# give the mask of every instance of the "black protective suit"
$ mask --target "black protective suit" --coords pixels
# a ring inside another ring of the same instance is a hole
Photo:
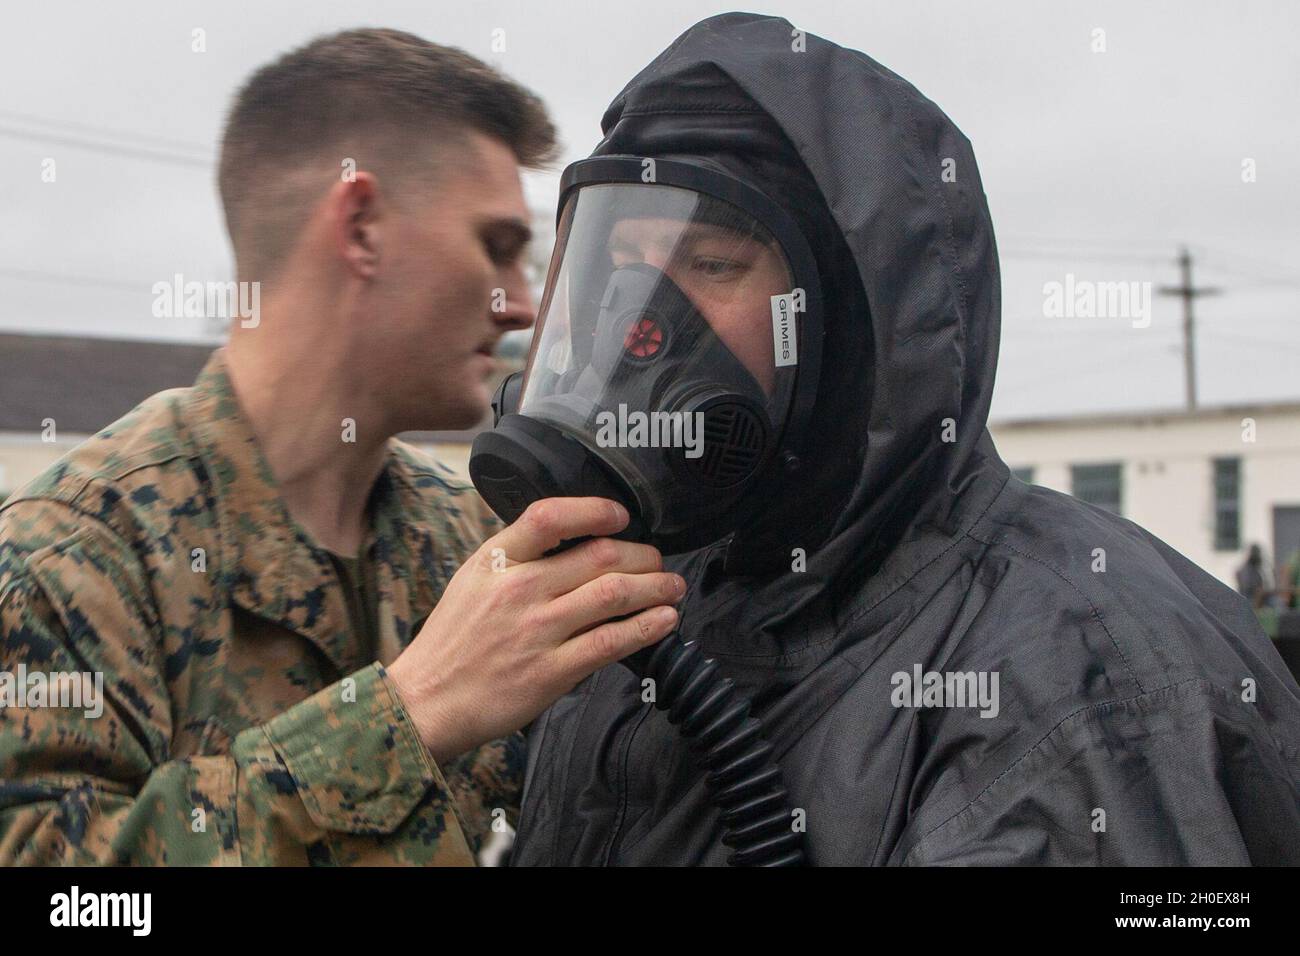
[[[1240,596],[1132,522],[1055,492],[1012,480],[986,429],[999,340],[999,273],[991,223],[970,144],[946,116],[905,81],[870,59],[766,17],[730,13],[695,25],[635,78],[608,109],[597,154],[704,157],[758,186],[797,215],[814,244],[827,302],[825,359],[807,465],[773,495],[762,520],[714,546],[667,561],[688,579],[681,628],[750,693],[778,757],[793,804],[805,813],[807,853],[814,864],[1052,863],[1185,864],[1300,863],[1300,690]],[[664,714],[642,700],[640,682],[621,665],[598,671],[536,720],[530,731],[530,764],[513,864],[721,864],[728,858],[700,770]],[[997,714],[971,706],[899,706],[898,676],[920,672],[997,673]]]

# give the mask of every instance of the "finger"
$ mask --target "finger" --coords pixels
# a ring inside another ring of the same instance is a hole
[[[657,549],[649,545],[604,538],[595,538],[562,553],[534,562],[530,570],[535,570],[546,595],[551,598],[564,595],[607,573],[616,572],[639,574],[661,571],[662,567],[662,555]]]
[[[568,680],[575,684],[600,668],[616,662],[641,649],[657,642],[672,632],[679,620],[676,611],[670,607],[655,607],[623,620],[610,622],[574,637],[556,649],[556,661]]]
[[[550,498],[533,502],[516,521],[489,540],[488,546],[502,548],[509,561],[521,563],[536,560],[565,540],[590,536],[608,536],[623,530],[630,520],[627,511],[621,504],[604,498],[584,497],[580,498]]]
[[[684,591],[684,581],[676,574],[661,572],[641,574],[626,574],[615,572],[603,575],[552,601],[546,610],[547,622],[553,624],[562,633],[568,635],[583,631],[616,617],[626,615],[659,605],[670,605],[679,601]]]

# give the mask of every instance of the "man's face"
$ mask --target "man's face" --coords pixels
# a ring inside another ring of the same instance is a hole
[[[379,300],[374,320],[387,334],[370,339],[385,351],[384,364],[389,373],[389,408],[401,429],[454,429],[471,427],[484,417],[490,405],[490,380],[498,365],[491,355],[500,337],[507,331],[529,327],[536,318],[524,270],[524,252],[529,236],[529,220],[516,159],[504,142],[473,133],[468,147],[449,147],[437,186],[396,214],[384,240],[383,263],[375,279]]]
[[[769,396],[774,389],[774,364],[770,318],[770,297],[789,292],[791,280],[782,255],[776,249],[754,237],[717,226],[693,223],[684,227],[680,220],[665,218],[631,218],[620,221],[612,231],[608,247],[615,268],[641,262],[659,269],[684,292],[728,349],[743,363]]]

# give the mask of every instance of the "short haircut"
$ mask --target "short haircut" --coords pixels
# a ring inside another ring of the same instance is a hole
[[[501,140],[525,167],[538,167],[555,158],[556,132],[540,99],[478,59],[458,49],[435,44],[407,32],[388,29],[357,29],[320,37],[259,69],[238,92],[224,130],[218,176],[220,195],[241,278],[266,279],[280,267],[304,225],[311,206],[344,171],[344,160],[353,159],[357,169],[374,170],[400,191],[408,183],[432,184],[445,147],[463,146],[470,130]]]

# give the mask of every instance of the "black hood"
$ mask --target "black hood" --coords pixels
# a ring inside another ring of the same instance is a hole
[[[724,165],[796,212],[817,248],[829,309],[822,390],[804,486],[786,488],[757,523],[723,544],[669,562],[688,578],[680,630],[747,694],[806,830],[804,850],[814,864],[1223,864],[1300,862],[1300,692],[1246,601],[1128,519],[1011,477],[985,429],[997,353],[999,279],[990,223],[969,143],[939,110],[904,81],[863,55],[793,31],[783,20],[731,13],[694,26],[633,80],[605,117],[603,151],[690,156]],[[529,730],[529,766],[513,859],[516,864],[722,864],[730,856],[701,762],[633,673],[619,664],[598,671],[542,714]],[[917,699],[916,689],[986,680],[989,707],[961,698]],[[791,549],[807,548],[807,571],[791,566]]]
[[[736,535],[725,555],[726,576],[744,575],[751,596],[756,579],[787,573],[801,548],[808,567],[793,583],[784,578],[779,613],[764,601],[764,620],[745,623],[772,628],[808,606],[838,578],[867,576],[918,522],[951,532],[950,508],[976,445],[987,441],[985,427],[995,373],[1000,315],[998,270],[991,223],[971,147],[957,127],[913,86],[864,55],[805,33],[801,39],[784,19],[737,13],[710,18],[691,28],[634,78],[616,98],[601,121],[605,137],[593,153],[690,158],[718,166],[765,192],[795,216],[816,254],[826,305],[823,373],[802,468],[769,497],[763,515]]]

